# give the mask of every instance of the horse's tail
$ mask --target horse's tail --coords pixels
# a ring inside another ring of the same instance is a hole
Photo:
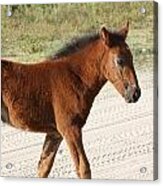
[[[11,73],[13,68],[13,63],[10,61],[6,59],[1,59],[1,120],[6,123],[10,124],[8,112],[8,109],[5,104],[3,98],[3,89],[5,86],[5,76]]]
[[[9,118],[8,108],[6,106],[2,98],[2,94],[1,96],[1,119],[3,122],[8,124],[11,125]]]

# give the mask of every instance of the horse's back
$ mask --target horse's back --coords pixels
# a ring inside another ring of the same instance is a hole
[[[9,60],[2,58],[1,59],[1,67],[4,68],[4,67],[9,65],[13,63],[14,62],[12,62]]]
[[[8,71],[12,69],[12,64],[14,63],[9,60],[5,59],[1,59],[1,75],[3,79],[3,75],[4,71]]]

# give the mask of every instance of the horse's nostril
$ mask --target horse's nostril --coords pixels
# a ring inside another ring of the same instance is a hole
[[[129,86],[127,82],[125,82],[124,85],[125,90],[127,91],[129,88]]]
[[[136,90],[134,94],[134,97],[138,97],[138,90]]]
[[[130,86],[125,86],[126,91],[125,92],[125,99],[127,103],[133,103],[137,102],[141,94],[141,92],[140,88],[134,88]]]
[[[137,88],[135,91],[133,96],[134,100],[138,100],[138,98],[139,98],[141,93],[140,88]]]

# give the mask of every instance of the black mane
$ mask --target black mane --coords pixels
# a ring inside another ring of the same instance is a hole
[[[85,47],[88,44],[94,41],[95,41],[100,38],[100,34],[96,32],[97,33],[86,34],[82,36],[74,38],[68,43],[55,53],[51,58],[53,59],[57,59],[63,57],[65,57],[71,54],[73,54],[77,52],[81,49]],[[117,45],[120,41],[124,40],[121,35],[120,36],[118,32],[114,32],[109,30],[109,31],[112,36],[112,43],[113,41],[114,45]]]
[[[59,50],[52,56],[52,59],[57,59],[61,57],[65,57],[69,55],[77,52],[91,42],[95,41],[96,40],[100,38],[99,33],[94,33],[92,34],[87,34],[80,37],[73,38],[71,41],[71,42],[65,44],[65,46]]]

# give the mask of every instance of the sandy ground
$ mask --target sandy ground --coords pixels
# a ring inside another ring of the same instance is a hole
[[[98,179],[121,179],[152,180],[153,178],[153,129],[153,77],[152,73],[139,71],[138,76],[139,82],[142,89],[142,95],[139,101],[134,104],[127,104],[111,85],[110,83],[106,84],[96,98],[86,124],[83,130],[84,146],[85,144],[86,153],[90,162],[92,171],[92,177]],[[1,148],[1,156],[2,160],[1,165],[1,175],[4,176],[29,177],[37,177],[36,173],[37,165],[40,155],[45,135],[43,134],[39,134],[24,132],[12,128],[2,123]],[[65,142],[63,142],[60,147],[55,160],[55,164],[53,167],[49,177],[60,178],[77,178],[73,164],[66,146]]]

